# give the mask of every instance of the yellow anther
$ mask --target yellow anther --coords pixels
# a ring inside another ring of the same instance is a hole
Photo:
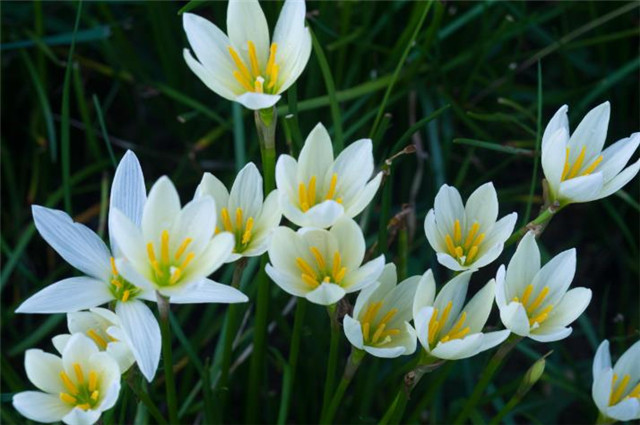
[[[330,276],[325,276],[323,279],[323,283],[330,283],[331,281],[331,280]]]
[[[436,333],[442,330],[443,326],[444,327],[450,313],[452,306],[452,301],[449,301],[444,309],[440,318],[438,321],[439,323],[437,330],[436,328]]]
[[[533,286],[534,285],[530,284],[525,288],[525,290],[523,294],[521,304],[526,308],[528,300],[533,290]]]
[[[453,241],[449,235],[448,234],[445,236],[445,240],[447,248],[448,251],[451,256],[456,257],[456,248],[454,244],[453,245]]]
[[[520,302],[518,297],[516,296],[515,296],[512,301],[517,302],[515,303],[519,303]]]
[[[435,336],[439,323],[437,319],[439,311],[436,307],[433,312],[429,323],[428,330],[428,341],[430,344],[433,340]]]
[[[253,217],[249,217],[246,224],[245,230],[243,234],[241,242],[243,245],[248,243],[250,241],[252,234],[252,230],[254,222],[254,221]]]
[[[323,256],[320,252],[316,247],[310,247],[310,250],[315,259],[316,262],[319,268],[322,270],[326,269],[326,263]]]
[[[364,341],[367,341],[369,339],[370,327],[370,323],[368,322],[364,323],[362,323],[362,329],[363,337]]]
[[[304,183],[299,183],[298,191],[299,199],[299,203],[302,210],[306,212],[309,208],[309,204],[307,199],[307,195],[306,188]]]
[[[469,251],[465,260],[466,265],[467,264],[470,264],[476,256],[478,252],[478,246],[476,245],[474,245]]]
[[[466,320],[466,312],[462,312],[457,322],[441,340],[443,342],[447,342],[445,341],[451,339],[451,336],[454,335],[460,331]]]
[[[254,82],[254,92],[258,93],[262,93],[264,92],[263,88],[263,84],[264,80],[262,77],[258,77]]]
[[[89,403],[82,403],[84,404],[79,404],[75,406],[83,410],[87,410],[91,408],[90,407]]]
[[[527,312],[530,313],[536,310],[544,300],[546,297],[549,291],[549,287],[545,286],[540,292],[536,298],[531,305],[526,308]]]
[[[188,237],[184,239],[184,240],[176,252],[174,256],[175,260],[179,260],[182,255],[185,251],[190,243],[192,242],[192,238]]]
[[[621,399],[628,384],[630,379],[630,374],[625,374],[612,392],[610,396],[609,405],[614,405],[618,403]],[[615,386],[613,385],[617,379],[617,375],[615,375],[612,384],[612,388]]]
[[[118,270],[117,270],[114,257],[110,257],[110,263],[113,277],[118,275]]]
[[[81,368],[79,363],[73,363],[73,366],[74,370],[77,380],[78,384],[83,384],[84,380],[84,376]]]
[[[189,264],[195,257],[195,255],[193,252],[189,252],[191,253],[188,253],[184,261],[180,264],[179,269],[183,270],[187,269],[186,268]]]
[[[332,274],[334,278],[338,275],[341,270],[341,257],[340,253],[338,251],[334,252],[332,267]]]
[[[260,71],[259,64],[254,43],[252,41],[248,41],[247,44],[248,44],[248,48],[251,68],[252,74],[257,77],[260,73]]]
[[[229,213],[227,209],[228,208],[222,208],[221,213],[222,219],[222,223],[224,227],[225,230],[229,232],[233,232],[233,228]]]
[[[102,350],[106,349],[108,343],[97,333],[92,329],[87,330],[87,334]]]
[[[169,262],[169,233],[167,230],[163,230],[161,236],[161,260],[163,264],[168,264]]]
[[[270,81],[267,86],[268,89],[273,89],[275,86],[277,81],[279,69],[279,66],[276,64],[273,65],[271,74],[269,74],[270,80]]]
[[[640,383],[638,383],[625,398],[625,399],[630,398],[640,398]]]
[[[95,390],[91,393],[90,399],[91,398],[94,402],[98,400],[99,395],[99,391]]]
[[[312,206],[315,205],[316,191],[316,177],[315,175],[310,178],[308,187],[307,192],[307,201],[311,207]]]
[[[346,274],[347,270],[347,268],[346,267],[342,267],[339,272],[335,275],[334,274],[335,283],[340,284]]]
[[[219,234],[221,231],[219,227],[219,226],[216,225],[215,227],[214,234],[215,235]]]
[[[455,248],[455,252],[456,258],[461,258],[464,254],[462,247],[458,246]]]
[[[270,77],[272,77],[275,60],[277,49],[277,43],[272,43],[270,47],[270,52],[265,72],[267,76],[271,78],[272,82],[275,82],[275,79]]]
[[[460,339],[467,335],[470,331],[470,327],[467,327],[456,333],[451,333],[440,339],[440,342],[444,343],[450,340]]]
[[[380,323],[382,324],[379,324],[372,338],[372,343],[377,343],[386,326],[386,324],[384,323]]]
[[[172,273],[170,277],[169,284],[172,285],[174,284],[180,279],[182,272],[180,268],[175,268]]]
[[[386,323],[390,321],[395,315],[398,311],[398,309],[394,308],[388,311],[383,317],[380,322],[382,323]]]
[[[252,87],[250,83],[241,73],[237,71],[233,71],[232,74],[237,81],[249,92],[253,92],[254,88]]]
[[[164,274],[160,268],[158,262],[154,260],[151,264],[153,269],[156,274],[157,277],[161,277]]]
[[[66,403],[75,405],[77,401],[77,399],[71,395],[63,392],[62,391],[59,395],[61,401],[62,401]]]
[[[458,243],[461,241],[462,237],[462,231],[461,227],[460,222],[457,218],[454,222],[454,240],[457,244]]]
[[[89,382],[88,387],[89,391],[93,391],[96,389],[97,385],[97,379],[98,377],[96,372],[92,370],[89,374]]]
[[[343,202],[342,198],[338,197],[340,198],[336,198],[335,201],[340,204],[344,203]]]
[[[242,208],[238,207],[239,208],[236,208],[235,214],[236,228],[240,229],[243,225],[243,213]]]
[[[483,241],[485,237],[485,233],[480,233],[475,239],[472,244],[474,246],[479,246]]]
[[[125,290],[123,293],[122,298],[122,302],[126,302],[129,298],[130,296],[130,290]]]
[[[566,149],[566,156],[562,174],[561,181],[564,181],[569,170],[570,163],[569,165],[570,148],[568,146]]]
[[[296,263],[303,273],[304,273],[308,275],[314,279],[316,278],[316,273],[312,267],[303,259],[301,257],[297,257],[296,259]]]
[[[148,257],[151,263],[157,262],[154,251],[152,242],[148,242],[147,245],[147,251]]]
[[[60,372],[60,377],[64,385],[69,391],[72,395],[76,395],[78,392],[78,390],[76,386],[70,379],[67,374],[63,371]]]
[[[319,287],[319,282],[313,277],[312,276],[307,274],[308,273],[303,273],[302,272],[301,277],[304,283],[311,287],[312,289],[317,287],[318,285]]]
[[[585,176],[591,174],[597,167],[603,159],[603,155],[599,155],[593,163],[582,172],[582,176]]]
[[[547,318],[549,313],[553,308],[553,305],[549,305],[544,309],[537,315],[529,320],[530,326],[533,326],[534,323],[542,324]]]
[[[475,236],[479,229],[479,224],[476,222],[474,222],[465,240],[464,245],[464,249],[469,249],[475,237]]]
[[[119,289],[123,286],[122,285],[117,279],[112,279],[111,282],[111,284],[115,286]]]
[[[362,319],[362,323],[369,323],[373,321],[381,307],[382,307],[382,301],[378,301],[380,302],[372,302],[368,307]]]
[[[334,196],[337,183],[337,173],[333,173],[330,183],[329,189],[325,198],[325,200],[329,200],[333,199]]]
[[[242,60],[234,49],[230,46],[229,45],[228,50],[237,68],[240,72],[242,77],[249,81],[251,80],[251,75],[248,69]],[[235,72],[234,75],[235,77]]]
[[[586,151],[586,147],[582,146],[580,153],[578,157],[571,167],[571,168],[566,178],[567,180],[575,177],[582,166],[584,159]]]

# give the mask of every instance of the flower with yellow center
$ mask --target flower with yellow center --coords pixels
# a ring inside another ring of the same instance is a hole
[[[423,276],[418,286],[413,306],[413,320],[419,341],[428,356],[446,360],[456,360],[470,357],[489,349],[501,343],[508,337],[510,332],[506,330],[491,332],[482,332],[490,313],[494,298],[495,282],[490,280],[465,306],[465,301],[469,281],[473,272],[467,271],[458,275],[448,282],[435,297],[436,285],[432,271],[428,270]]]
[[[603,150],[610,116],[610,102],[605,102],[587,113],[574,132],[570,136],[567,114],[568,109],[567,105],[562,106],[549,122],[543,134],[541,163],[550,189],[551,200],[564,205],[601,199],[610,195],[617,191],[633,179],[640,169],[640,159],[625,169],[626,165],[640,144],[640,132],[633,133],[630,137],[622,139]]]
[[[192,49],[197,57],[197,61],[188,49],[184,49],[183,56],[188,66],[212,91],[229,100],[238,102],[249,109],[256,110],[272,107],[280,98],[280,94],[294,83],[303,71],[309,59],[311,50],[311,39],[309,31],[304,25],[306,10],[305,2],[300,0],[286,0],[277,22],[271,43],[266,18],[257,0],[231,0],[228,5],[227,16],[227,24],[228,36],[212,23],[194,14],[188,13],[183,14],[183,26]]]
[[[40,391],[27,391],[15,394],[13,398],[13,405],[20,414],[31,420],[48,423],[61,421],[68,425],[83,424],[90,425],[97,422],[103,412],[113,407],[117,400],[120,387],[120,370],[116,361],[108,353],[100,351],[93,341],[83,334],[75,334],[69,338],[61,357],[35,349],[26,350],[25,359],[25,367],[28,378]]]
[[[122,373],[126,372],[135,361],[135,359],[123,333],[119,317],[108,309],[96,307],[86,311],[67,313],[67,326],[70,334],[61,334],[54,337],[52,341],[57,351],[62,354],[66,345],[73,334],[80,333],[85,335],[92,339],[99,349],[108,353],[117,361]]]
[[[441,187],[436,196],[433,209],[428,212],[425,220],[424,227],[427,238],[431,246],[436,252],[438,262],[444,266],[454,271],[475,270],[485,266],[494,261],[501,253],[505,242],[512,233],[517,217],[517,213],[512,213],[498,220],[498,200],[494,185],[490,181],[476,189],[469,197],[465,206],[457,189],[446,184]]]
[[[609,348],[609,341],[605,340],[600,345],[595,355],[593,365],[593,377],[592,396],[599,410],[608,422],[621,421],[632,421],[640,419],[640,341],[636,342],[621,356],[613,368]]]
[[[373,284],[382,272],[384,265],[384,256],[382,255],[364,264],[365,242],[362,231],[355,221],[346,217],[341,217],[330,230],[310,228],[302,228],[296,232],[286,227],[279,227],[275,230],[268,250],[270,262],[265,270],[271,279],[286,292],[294,296],[303,297],[314,303],[322,305],[331,305],[343,298],[345,294],[355,292]]]
[[[549,342],[563,339],[571,334],[572,328],[567,326],[582,314],[589,304],[592,294],[590,289],[580,287],[569,290],[576,268],[576,250],[572,249],[563,252],[554,257],[541,268],[540,252],[536,243],[534,233],[528,232],[520,242],[507,268],[501,266],[497,274],[496,302],[499,308],[502,323],[515,334],[542,342]]]
[[[271,234],[281,219],[277,190],[272,191],[264,200],[262,178],[257,168],[253,163],[248,163],[238,174],[229,193],[223,183],[210,173],[205,173],[201,182],[196,191],[195,199],[205,196],[211,196],[215,201],[217,216],[215,227],[215,234],[225,231],[233,234],[235,238],[235,244],[233,252],[226,262],[231,262],[243,257],[258,256],[266,252]]]
[[[369,180],[375,169],[371,139],[361,139],[347,146],[335,159],[331,140],[325,127],[319,123],[308,136],[297,160],[288,155],[280,155],[276,165],[276,183],[279,191],[280,203],[284,216],[298,226],[325,228],[330,227],[341,216],[354,217],[361,213],[374,197],[380,185],[382,177],[381,172]]]
[[[396,285],[397,281],[397,274],[395,264],[389,263],[385,267],[377,282],[361,291],[357,298],[353,312],[353,316],[345,315],[343,322],[345,335],[354,347],[380,358],[393,358],[402,355],[409,355],[414,353],[416,348],[416,336],[415,331],[409,323],[412,316],[412,304],[420,276],[413,276]]]

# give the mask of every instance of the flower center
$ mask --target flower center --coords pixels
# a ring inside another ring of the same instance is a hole
[[[383,304],[384,303],[381,301],[370,303],[361,321],[361,326],[364,342],[370,345],[382,345],[392,341],[392,336],[400,333],[400,329],[385,329],[388,323],[396,314],[398,310],[395,308],[389,310],[380,320],[375,327],[373,325],[378,314]],[[373,335],[370,334],[373,329]]]
[[[263,74],[256,52],[255,46],[252,41],[248,41],[249,63],[249,68],[235,50],[229,45],[228,50],[236,66],[236,70],[233,71],[233,76],[248,92],[263,93],[273,93],[277,91],[276,85],[278,76],[279,68],[275,61],[277,49],[277,43],[271,43],[269,57]]]
[[[60,399],[64,402],[78,408],[85,410],[91,409],[98,403],[100,395],[98,388],[99,384],[98,375],[94,370],[90,370],[88,376],[88,380],[85,381],[85,375],[79,363],[73,363],[73,366],[75,375],[73,380],[65,371],[61,371],[59,375],[62,382],[67,391],[59,394]]]
[[[456,323],[445,335],[440,338],[437,338],[439,333],[442,331],[450,313],[452,307],[452,303],[450,300],[440,315],[437,307],[434,311],[431,317],[428,328],[428,341],[430,345],[433,345],[436,341],[445,343],[450,340],[460,339],[467,335],[470,331],[470,327],[463,327],[465,323],[467,315],[465,311],[461,313]]]
[[[320,251],[315,247],[310,247],[310,250],[315,260],[315,266],[313,266],[300,257],[296,257],[296,263],[301,272],[301,277],[304,282],[313,289],[319,286],[320,282],[327,283],[332,282],[339,285],[346,274],[347,268],[342,266],[340,253],[338,251],[334,252],[333,260],[330,268]]]
[[[457,218],[454,223],[453,236],[446,234],[445,239],[448,253],[462,265],[469,264],[473,262],[477,255],[479,248],[485,237],[485,233],[478,233],[480,227],[478,223],[474,222],[464,239],[460,222]]]
[[[561,180],[563,181],[582,176],[586,176],[592,173],[597,167],[603,159],[603,155],[600,155],[585,168],[582,171],[586,150],[586,146],[583,145],[578,156],[572,165],[569,161],[570,153],[570,148],[566,147],[566,157]]]
[[[159,259],[156,256],[152,242],[147,242],[147,252],[155,277],[156,283],[161,286],[170,286],[175,284],[179,281],[190,262],[195,258],[195,253],[191,252],[186,252],[193,239],[189,237],[185,238],[181,244],[172,256],[170,255],[169,234],[167,230],[163,230],[161,236]]]
[[[640,399],[640,382],[623,398],[624,393],[625,395],[625,390],[628,385],[630,380],[630,374],[625,374],[621,380],[616,384],[618,380],[617,374],[614,374],[612,378],[612,390],[609,401],[609,405],[612,406],[618,403],[623,400],[631,398],[636,398]]]
[[[336,194],[337,177],[337,173],[333,173],[328,190],[325,196],[317,196],[316,189],[316,177],[315,175],[310,178],[308,185],[303,182],[299,183],[298,189],[299,205],[303,212],[305,212],[318,203],[327,200],[334,200],[341,204],[342,202],[342,198],[334,198]],[[321,201],[317,200],[321,198]]]
[[[111,292],[117,300],[124,302],[135,298],[140,292],[140,288],[134,285],[122,277],[119,273],[116,267],[114,257],[111,257],[110,259],[112,275],[110,282],[111,284],[109,288]]]
[[[536,312],[546,298],[549,292],[549,287],[547,286],[541,289],[536,298],[531,303],[530,300],[534,288],[532,284],[529,284],[525,289],[521,301],[516,295],[512,300],[520,303],[524,306],[528,316],[530,325],[531,327],[535,323],[542,324],[547,319],[549,314],[553,308],[553,305],[548,305],[540,311]]]
[[[235,226],[234,226],[227,208],[222,208],[221,213],[222,223],[225,231],[229,232],[234,234],[236,243],[233,252],[239,253],[245,250],[251,240],[254,222],[254,218],[249,216],[245,222],[243,219],[243,212],[242,208],[238,207],[235,213]],[[217,234],[221,232],[221,231],[217,225],[214,233]]]
[[[97,330],[93,329],[89,329],[86,333],[96,344],[103,352],[107,347],[110,342],[117,342],[118,340],[110,336],[105,330],[99,329]]]

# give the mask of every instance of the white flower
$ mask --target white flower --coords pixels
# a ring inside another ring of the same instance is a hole
[[[126,279],[141,287],[153,289],[169,299],[170,303],[206,303],[213,302],[230,303],[245,302],[249,299],[241,292],[230,286],[217,283],[206,278],[218,269],[229,257],[234,246],[234,236],[228,232],[222,232],[213,237],[216,220],[215,201],[209,196],[204,196],[194,200],[181,207],[178,193],[172,182],[164,175],[155,183],[143,208],[141,227],[137,226],[125,215],[117,209],[113,212],[112,229],[115,239],[125,258],[121,270]]]
[[[503,324],[515,334],[542,342],[549,342],[563,339],[571,334],[572,328],[566,327],[579,317],[587,307],[591,299],[592,293],[590,289],[579,287],[568,290],[576,271],[576,249],[571,249],[563,252],[554,257],[541,268],[539,251],[533,232],[528,232],[520,242],[505,272],[504,264],[498,271],[497,278],[496,300]]]
[[[428,270],[423,276],[418,286],[413,306],[413,317],[418,339],[427,354],[433,357],[448,360],[456,360],[470,357],[489,349],[501,343],[509,336],[510,332],[506,330],[491,332],[481,332],[492,310],[495,287],[495,282],[491,280],[464,306],[470,278],[473,272],[468,271],[460,274],[449,281],[435,297],[436,285],[432,271]]]
[[[67,314],[67,325],[71,334],[61,334],[54,337],[52,341],[57,351],[62,354],[68,342],[73,334],[79,333],[84,334],[93,340],[100,350],[108,353],[117,361],[120,368],[121,373],[126,372],[135,361],[133,354],[123,335],[123,331],[120,326],[120,318],[109,309],[99,308],[93,308],[88,311],[75,312]]]
[[[210,21],[188,12],[183,15],[183,26],[190,44],[198,59],[194,58],[188,49],[184,49],[183,56],[189,67],[212,91],[229,100],[238,102],[250,109],[256,110],[271,107],[280,99],[280,94],[293,84],[304,70],[311,53],[311,39],[309,31],[304,25],[306,10],[305,1],[286,0],[277,22],[271,45],[267,21],[257,0],[229,0],[227,14],[227,27],[228,37]]]
[[[464,206],[457,188],[444,184],[435,197],[434,208],[427,213],[424,225],[426,236],[431,246],[436,252],[438,262],[453,271],[476,270],[491,263],[501,254],[505,242],[511,234],[517,219],[517,213],[512,213],[497,221],[499,205],[494,185],[490,181],[476,189],[469,197]]]
[[[369,181],[374,169],[374,160],[372,150],[372,143],[370,139],[361,139],[346,147],[335,160],[331,140],[325,127],[319,123],[308,136],[297,160],[288,155],[280,155],[276,165],[276,182],[280,196],[280,203],[284,216],[298,226],[325,228],[333,225],[340,216],[355,217],[371,202],[380,185],[382,178],[381,172]]]
[[[116,303],[116,311],[123,333],[123,341],[130,346],[140,370],[150,382],[154,377],[161,351],[160,330],[154,315],[141,300],[155,301],[155,295],[151,290],[134,284],[120,274],[119,269],[124,263],[121,259],[116,260],[99,236],[82,224],[76,223],[64,212],[34,205],[32,209],[36,227],[41,235],[66,261],[85,275],[61,280],[43,289],[22,303],[16,313],[66,313],[92,308],[112,301]],[[129,150],[122,159],[116,170],[111,192],[109,225],[111,238],[113,239],[113,223],[112,216],[117,207],[134,224],[139,226],[146,197],[144,180],[138,159]],[[112,239],[113,254],[120,252]]]
[[[265,270],[271,279],[286,292],[294,296],[303,297],[316,304],[331,305],[343,298],[345,294],[360,290],[374,283],[382,272],[384,265],[384,256],[382,255],[362,265],[365,252],[365,240],[360,228],[351,218],[343,217],[329,230],[309,228],[302,228],[296,232],[286,227],[279,227],[274,232],[268,252],[270,261]]]
[[[71,337],[66,345],[61,358],[38,349],[27,350],[25,357],[25,367],[28,378],[40,391],[24,391],[13,396],[13,404],[17,411],[28,419],[46,423],[61,421],[70,425],[89,425],[95,423],[103,412],[113,407],[117,400],[120,387],[120,371],[117,363],[107,352],[100,352],[95,344],[83,334],[76,334]]]
[[[224,230],[235,235],[235,247],[227,262],[231,262],[243,257],[259,256],[267,250],[270,236],[274,229],[279,223],[281,219],[281,214],[278,202],[278,194],[277,190],[272,191],[264,201],[261,176],[254,163],[248,163],[238,174],[229,193],[223,183],[210,173],[205,173],[201,182],[196,191],[195,199],[208,195],[213,198],[216,206],[217,218],[215,225],[215,235]]]
[[[592,396],[600,412],[606,417],[621,421],[630,421],[640,419],[640,340],[632,345],[618,360],[612,369],[609,347],[609,341],[605,340],[600,345],[595,356],[593,366],[593,377]]]
[[[353,317],[346,315],[343,321],[344,331],[347,338],[351,343],[355,347],[377,357],[390,358],[413,354],[416,348],[416,332],[409,323],[412,317],[412,307],[413,301],[420,276],[414,276],[407,279],[396,286],[397,280],[396,266],[392,263],[388,263],[385,267],[377,282],[364,289],[358,296],[353,311]]]
[[[591,110],[580,123],[574,133],[570,135],[567,115],[568,105],[562,106],[549,122],[544,132],[542,142],[542,166],[551,193],[552,201],[557,201],[562,205],[597,200],[613,194],[634,178],[640,168],[640,159],[629,167],[624,168],[640,144],[640,132],[633,133],[630,137],[620,140],[603,150],[610,116],[610,103],[606,102]]]

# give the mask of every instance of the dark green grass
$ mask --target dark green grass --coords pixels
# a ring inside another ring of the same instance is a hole
[[[638,4],[629,2],[451,2],[434,4],[402,63],[425,4],[406,2],[308,2],[308,22],[326,59],[314,54],[301,78],[279,104],[278,152],[298,152],[307,133],[321,120],[345,146],[357,139],[373,136],[377,164],[413,142],[419,151],[394,160],[385,201],[379,196],[361,218],[369,246],[386,239],[388,257],[406,265],[409,276],[433,267],[440,283],[450,275],[437,264],[423,234],[423,220],[441,183],[457,184],[464,197],[484,181],[492,180],[498,189],[501,215],[517,210],[521,219],[529,208],[534,217],[541,203],[540,169],[530,198],[539,106],[543,126],[559,106],[568,103],[572,128],[590,108],[608,99],[613,107],[607,145],[639,129],[638,87]],[[2,3],[2,269],[0,280],[2,295],[2,399],[0,422],[24,423],[9,403],[13,393],[32,388],[23,369],[23,352],[31,347],[52,351],[51,336],[66,330],[64,316],[16,315],[12,311],[28,296],[52,282],[76,273],[44,243],[33,227],[30,209],[32,202],[62,209],[106,237],[105,215],[114,163],[128,148],[135,151],[142,163],[148,185],[164,173],[174,180],[184,201],[190,199],[203,171],[211,171],[230,185],[236,170],[249,160],[259,163],[259,151],[251,114],[210,92],[186,67],[180,52],[187,46],[178,12],[183,2],[84,2],[76,34],[73,30],[78,3]],[[639,272],[638,179],[605,201],[571,206],[556,216],[541,238],[545,259],[573,246],[578,249],[578,269],[574,284],[593,289],[593,301],[567,340],[550,344],[523,342],[506,364],[471,419],[475,423],[487,423],[510,398],[523,372],[541,355],[553,349],[544,377],[506,419],[506,423],[593,423],[597,414],[590,395],[592,357],[601,339],[610,338],[614,357],[638,339]],[[212,382],[206,370],[218,371],[225,306],[174,306],[174,324],[179,326],[174,343],[180,414],[184,423],[215,417],[218,394],[200,390]],[[288,420],[293,423],[309,423],[319,419],[329,337],[329,321],[323,308],[309,304],[303,328],[300,357]],[[441,423],[453,420],[491,352],[440,369],[420,382],[409,402],[405,419],[414,423]],[[367,357],[346,396],[336,420],[351,423],[374,423],[381,417],[393,396],[409,358],[387,361]],[[277,419],[284,360],[288,357],[294,310],[283,311],[291,298],[272,284],[270,318],[276,326],[268,338],[268,355],[260,409],[260,420],[272,423]],[[252,304],[240,308],[249,315],[233,362],[239,361],[231,376],[224,421],[229,424],[243,419],[250,361],[241,355],[252,341]],[[105,417],[105,423],[153,421],[126,387],[117,407]],[[377,235],[405,203],[413,209],[407,224],[409,259],[397,258],[403,247],[393,233]],[[226,3],[207,3],[192,10],[225,27]],[[495,263],[473,276],[471,291],[481,287],[510,256],[511,248]],[[258,263],[250,263],[241,287],[255,301],[254,274]],[[162,378],[148,387],[161,410],[165,410]],[[281,3],[262,4],[272,27]],[[408,133],[410,126],[445,106],[436,118]],[[230,265],[216,273],[215,279],[229,284],[232,270]],[[538,106],[538,61],[542,70],[543,104]],[[341,371],[349,350],[343,337],[339,365]],[[495,311],[488,324],[500,325]],[[285,114],[298,112],[284,125]]]

